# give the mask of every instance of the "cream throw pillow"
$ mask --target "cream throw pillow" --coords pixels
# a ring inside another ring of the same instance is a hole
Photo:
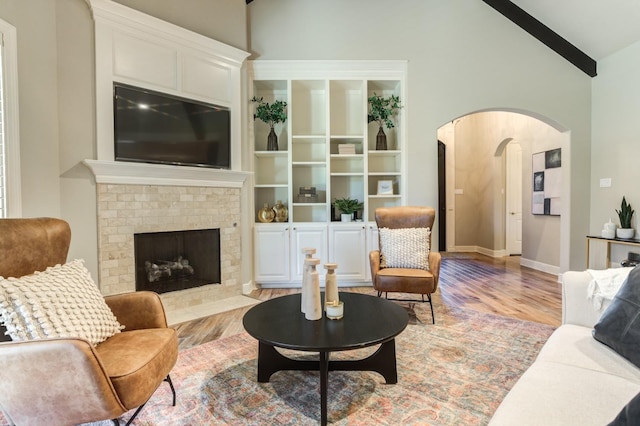
[[[430,228],[402,228],[396,229],[384,228],[380,228],[379,232],[381,252],[381,268],[405,268],[429,270],[429,266]]]
[[[45,271],[18,278],[0,278],[0,321],[7,327],[7,333],[15,341],[60,337],[81,337],[95,345],[120,332],[124,327],[119,324],[91,277],[82,260],[74,260],[65,264],[47,268]]]

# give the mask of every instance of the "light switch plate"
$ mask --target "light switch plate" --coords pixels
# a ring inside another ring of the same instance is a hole
[[[601,178],[600,181],[600,187],[603,188],[607,187],[611,187],[612,181],[612,179],[610,178]]]

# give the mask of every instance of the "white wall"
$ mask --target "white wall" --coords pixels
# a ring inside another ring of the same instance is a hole
[[[347,2],[339,0],[271,0],[253,2],[248,6],[250,25],[250,47],[255,59],[405,59],[409,61],[408,82],[409,97],[405,100],[408,129],[408,203],[437,206],[437,130],[442,124],[469,113],[486,109],[501,109],[532,112],[571,131],[570,183],[571,190],[567,200],[571,216],[567,250],[569,256],[562,268],[584,268],[584,236],[588,228],[590,161],[590,130],[591,79],[572,65],[482,2],[471,2],[467,0],[351,0]]]
[[[619,209],[623,195],[636,211],[631,223],[636,229],[636,239],[638,235],[640,207],[640,188],[638,184],[640,177],[640,121],[639,117],[640,107],[640,41],[602,60],[598,63],[599,75],[593,79],[593,93],[592,132],[593,136],[591,165],[592,169],[590,184],[591,198],[589,235],[599,235],[603,225],[609,218],[619,225],[619,221],[614,209]],[[618,261],[625,257],[629,250],[639,252],[628,247],[618,247],[612,254],[612,260]],[[601,178],[611,178],[612,186],[603,188],[599,187]]]
[[[55,2],[38,2],[40,7],[36,8],[19,0],[0,1],[0,17],[16,27],[17,34],[19,98],[20,142],[22,192],[22,211],[24,216],[59,216],[61,209],[59,179],[59,147],[57,109],[58,90],[57,83],[57,63],[56,24],[55,20],[56,8]]]

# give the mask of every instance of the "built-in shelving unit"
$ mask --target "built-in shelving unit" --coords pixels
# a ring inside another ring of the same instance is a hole
[[[355,248],[366,258],[367,252],[366,224],[339,222],[340,212],[332,209],[332,201],[339,198],[354,198],[364,203],[364,209],[357,215],[362,222],[372,222],[376,207],[403,205],[405,200],[404,167],[404,123],[402,118],[406,111],[406,61],[249,61],[250,96],[262,97],[266,101],[282,100],[287,102],[287,122],[276,126],[279,151],[266,151],[269,127],[258,120],[251,122],[249,136],[253,151],[255,229],[257,233],[274,226],[283,233],[295,232],[296,238],[279,235],[276,241],[289,241],[290,264],[295,266],[300,259],[297,245],[302,241],[323,247],[327,262],[336,252],[344,253],[344,241],[357,240]],[[386,130],[388,150],[376,151],[377,123],[367,123],[368,98],[375,94],[384,96],[395,95],[400,97],[403,108],[395,120],[396,127]],[[259,223],[257,212],[265,203],[271,206],[280,199],[289,209],[288,223]],[[300,276],[292,268],[285,280],[286,272],[262,276],[259,265],[264,263],[256,262],[256,282],[296,282]],[[359,261],[347,268],[349,280],[365,281],[371,277],[360,255],[356,255]],[[379,181],[392,181],[393,193],[378,194]],[[256,244],[256,257],[277,249]],[[315,188],[315,196],[311,198],[299,197],[301,189]],[[342,237],[340,231],[360,233],[362,238]],[[341,251],[330,245],[333,240],[340,241]],[[265,240],[256,235],[256,241]],[[307,234],[305,227],[314,232]]]

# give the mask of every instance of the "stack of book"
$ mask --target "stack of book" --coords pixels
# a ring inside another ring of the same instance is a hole
[[[356,144],[339,144],[338,147],[338,153],[341,154],[356,154],[355,145]]]

